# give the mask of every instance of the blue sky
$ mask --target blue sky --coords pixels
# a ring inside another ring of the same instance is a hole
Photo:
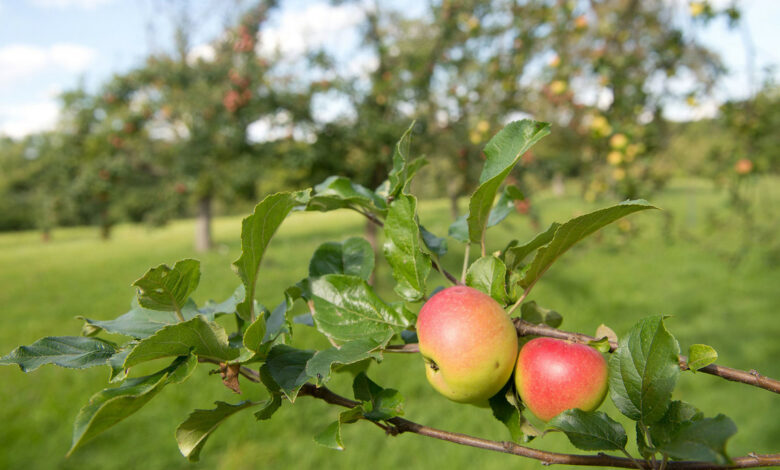
[[[56,94],[75,86],[82,80],[92,90],[114,73],[124,71],[141,62],[149,52],[169,47],[171,42],[170,11],[161,10],[162,0],[0,0],[0,133],[17,137],[52,126],[57,116]],[[360,18],[349,5],[334,7],[323,1],[287,0],[272,18],[265,41],[277,44],[293,55],[312,43],[333,45],[350,40],[349,30]],[[670,109],[671,117],[681,119],[711,115],[719,102],[727,97],[745,96],[749,93],[743,41],[739,31],[729,31],[721,21],[698,33],[701,40],[720,53],[733,73],[722,84],[713,100],[701,103],[700,109],[692,109],[681,103]],[[740,3],[755,46],[757,71],[768,65],[780,63],[780,0],[742,0]],[[227,0],[201,0],[190,2],[197,20],[194,44],[206,43],[219,32],[230,10],[225,8]],[[687,0],[663,0],[673,8],[687,9]],[[725,4],[728,0],[711,0],[716,5]]]

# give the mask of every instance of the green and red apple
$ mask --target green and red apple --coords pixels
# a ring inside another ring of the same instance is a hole
[[[476,289],[464,286],[455,286],[440,291],[428,300],[419,312],[416,326],[420,351],[425,361],[427,379],[436,390],[451,400],[464,403],[483,404],[500,390],[511,378],[517,356],[518,344],[516,330],[510,318],[499,303],[491,297]]]
[[[547,421],[567,409],[578,408],[584,411],[592,411],[599,407],[606,395],[608,388],[608,365],[602,354],[593,347],[552,338],[543,337],[531,340],[522,346],[518,355],[515,373],[515,381],[516,389],[526,407],[539,419]]]

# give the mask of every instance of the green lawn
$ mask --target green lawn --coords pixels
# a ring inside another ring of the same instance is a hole
[[[685,351],[691,343],[708,343],[720,352],[720,364],[780,377],[780,287],[780,247],[777,236],[780,196],[776,181],[764,182],[754,195],[758,217],[748,245],[737,262],[729,245],[743,241],[740,218],[722,208],[727,197],[704,184],[682,181],[650,201],[666,210],[631,215],[632,237],[614,225],[569,252],[540,281],[529,298],[563,313],[563,328],[592,334],[601,322],[621,335],[640,317],[658,314],[672,315],[667,324]],[[306,397],[284,405],[272,421],[256,422],[250,411],[233,417],[208,441],[199,464],[189,464],[179,454],[173,436],[174,429],[194,408],[211,408],[215,399],[230,402],[264,397],[263,387],[243,381],[244,397],[233,394],[202,364],[187,384],[170,386],[137,414],[108,431],[66,460],[74,418],[91,394],[106,386],[107,367],[76,371],[47,366],[27,375],[13,367],[0,367],[0,469],[71,469],[280,468],[452,468],[540,468],[539,463],[409,435],[389,437],[365,421],[344,428],[345,451],[337,452],[316,446],[311,437],[336,418],[338,410]],[[195,301],[222,300],[239,284],[229,265],[239,255],[240,218],[221,218],[215,224],[216,251],[198,256],[191,249],[192,222],[180,221],[158,230],[135,226],[118,226],[111,241],[102,242],[93,228],[56,230],[52,242],[43,245],[35,233],[0,234],[0,355],[46,335],[78,335],[82,324],[75,316],[109,319],[127,311],[133,292],[130,284],[151,266],[193,256],[201,260],[203,274]],[[721,412],[735,419],[740,431],[729,443],[730,454],[780,452],[780,396],[703,374],[684,373],[681,377],[674,398],[693,402],[709,417]],[[381,366],[372,366],[369,375],[380,384],[399,389],[406,399],[406,417],[427,425],[504,441],[509,435],[488,410],[450,403],[428,387],[420,358],[410,355],[387,355]],[[362,234],[363,222],[356,214],[296,214],[284,223],[261,267],[258,297],[266,305],[276,305],[283,289],[306,275],[308,259],[319,243]],[[542,193],[534,200],[547,225],[600,205],[585,206],[573,193],[559,199]],[[489,233],[490,250],[501,249],[510,238],[527,239],[534,233],[526,218],[515,215]],[[446,234],[447,201],[423,202],[421,219],[429,230]],[[312,329],[298,325],[294,333],[294,344],[320,348],[326,345]],[[561,434],[552,434],[532,442],[532,446],[559,451],[573,451]],[[463,248],[450,240],[451,252],[443,262],[450,271],[459,272]],[[378,279],[383,297],[393,299],[387,266],[380,264]],[[331,387],[349,396],[349,378],[341,375],[332,380]],[[615,407],[607,400],[602,409],[617,418]],[[444,282],[435,275],[432,285]]]

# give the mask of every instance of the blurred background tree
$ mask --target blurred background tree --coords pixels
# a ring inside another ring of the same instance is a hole
[[[448,194],[452,215],[458,215],[458,197],[470,193],[476,182],[484,144],[504,123],[527,115],[554,123],[556,135],[523,158],[530,170],[513,176],[514,184],[533,190],[549,184],[560,195],[565,178],[576,178],[585,199],[647,197],[678,173],[702,170],[679,155],[704,155],[690,158],[708,167],[732,168],[741,157],[750,159],[751,171],[776,172],[774,114],[777,92],[771,84],[752,98],[726,103],[719,118],[704,122],[735,136],[732,142],[709,151],[680,146],[676,135],[695,140],[697,126],[670,122],[665,114],[668,107],[706,99],[725,72],[718,55],[700,43],[695,30],[721,18],[736,26],[740,12],[733,6],[717,9],[707,2],[689,2],[687,12],[662,3],[631,0],[572,1],[556,0],[443,0],[419,6],[411,13],[396,2],[342,1],[337,4],[356,13],[357,42],[338,48],[307,44],[298,55],[285,54],[285,45],[271,40],[268,21],[280,7],[274,0],[232,3],[224,31],[208,44],[193,45],[194,15],[189,2],[164,2],[175,29],[174,48],[151,53],[143,63],[108,80],[94,93],[82,87],[64,93],[57,129],[15,141],[0,141],[0,199],[7,210],[0,211],[2,229],[38,228],[46,235],[56,225],[93,224],[107,238],[114,223],[126,221],[160,224],[174,217],[197,216],[195,246],[201,251],[211,246],[210,221],[213,214],[241,210],[264,194],[292,185],[315,185],[330,174],[343,174],[372,189],[383,183],[394,144],[412,120],[416,120],[414,151],[429,156],[430,165],[423,169],[414,189],[421,195]],[[529,211],[530,200],[518,202],[518,209]]]

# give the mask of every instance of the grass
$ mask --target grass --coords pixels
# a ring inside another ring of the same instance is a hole
[[[780,301],[779,249],[775,236],[780,195],[775,181],[763,182],[756,191],[757,222],[748,235],[761,243],[740,244],[745,240],[739,217],[723,207],[727,197],[704,184],[680,181],[651,201],[667,210],[630,216],[630,224],[610,227],[571,250],[540,281],[528,299],[563,313],[565,329],[591,333],[603,322],[622,335],[639,318],[660,313],[672,316],[667,323],[685,351],[692,343],[706,343],[718,349],[721,364],[780,377],[780,323],[776,314]],[[74,418],[91,394],[107,386],[107,367],[76,371],[47,366],[27,375],[13,367],[0,367],[0,469],[127,469],[143,467],[153,469],[333,468],[364,468],[369,461],[374,468],[466,468],[478,463],[479,468],[539,468],[539,463],[409,435],[390,438],[366,422],[344,427],[345,452],[336,452],[315,445],[311,437],[337,417],[338,410],[306,397],[284,406],[271,421],[256,422],[251,413],[238,414],[225,423],[208,442],[199,464],[189,464],[179,454],[173,436],[174,429],[194,408],[212,408],[215,400],[231,402],[265,397],[262,387],[243,381],[243,397],[231,393],[202,364],[187,384],[168,387],[137,414],[103,434],[66,460]],[[191,252],[192,221],[181,221],[153,230],[137,226],[118,226],[109,242],[99,241],[93,228],[55,230],[52,242],[43,245],[35,233],[0,234],[0,354],[48,335],[79,335],[81,324],[76,315],[108,320],[126,311],[133,293],[129,284],[151,266],[193,256],[201,260],[203,276],[194,300],[226,299],[239,282],[229,265],[239,255],[240,218],[220,218],[213,227],[218,249],[201,256]],[[780,441],[780,407],[774,394],[702,374],[684,373],[674,395],[698,406],[708,417],[722,412],[735,420],[740,432],[728,443],[731,455],[777,452]],[[309,256],[320,243],[362,234],[363,221],[352,213],[296,214],[282,225],[261,268],[257,297],[269,306],[277,304],[285,287],[306,275]],[[425,380],[420,358],[410,355],[387,355],[383,363],[368,372],[380,384],[399,389],[406,398],[406,417],[424,424],[499,440],[508,439],[508,434],[486,409],[454,404],[435,394]],[[592,209],[573,195],[558,198],[542,194],[535,201],[546,224]],[[515,215],[489,233],[490,250],[499,250],[512,238],[527,240],[534,232],[525,218]],[[427,229],[446,234],[447,202],[431,201],[421,204],[421,218]],[[326,342],[310,328],[297,325],[293,343],[311,348],[325,348]],[[562,452],[575,451],[561,434],[550,434],[529,445]],[[454,274],[460,271],[462,249],[453,240],[444,264]],[[388,266],[379,263],[378,281],[383,298],[393,299]],[[332,388],[349,396],[350,378],[340,373],[331,382]],[[601,409],[619,416],[609,399]],[[444,284],[442,277],[434,275],[430,285]],[[745,246],[738,258],[735,246]]]

